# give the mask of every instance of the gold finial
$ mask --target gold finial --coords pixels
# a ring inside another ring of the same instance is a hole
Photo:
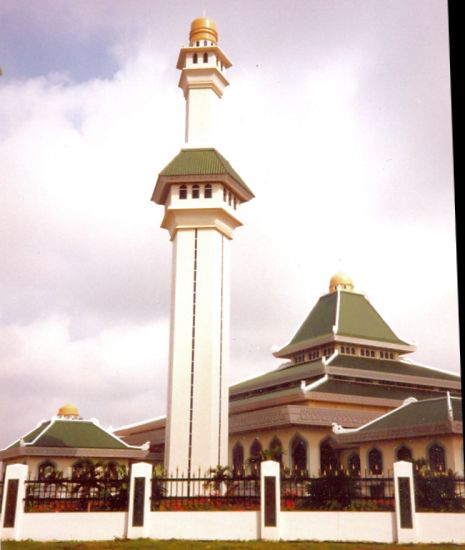
[[[337,290],[342,290],[353,291],[354,285],[352,280],[349,275],[343,272],[339,271],[331,278],[329,286],[329,292],[331,293]]]
[[[207,17],[201,17],[194,20],[191,24],[191,28],[189,37],[191,47],[198,41],[205,40],[210,41],[216,44],[218,41],[218,34],[216,24],[213,20]]]
[[[80,416],[79,412],[76,406],[72,404],[65,404],[59,408],[57,415],[60,417],[71,418],[79,418]]]

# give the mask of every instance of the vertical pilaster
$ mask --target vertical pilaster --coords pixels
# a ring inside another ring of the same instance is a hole
[[[131,468],[129,498],[129,502],[127,520],[127,538],[147,538],[150,534],[150,508],[152,465],[144,462],[132,464]]]
[[[397,532],[397,542],[402,543],[409,543],[416,542],[417,538],[416,513],[415,496],[413,473],[413,466],[411,462],[399,461],[394,464],[395,507],[395,511]]]
[[[22,520],[24,512],[25,485],[28,475],[28,466],[21,464],[7,465],[4,482],[3,495],[0,511],[1,511],[0,522],[0,540],[8,539],[9,540],[21,540],[21,532]]]
[[[280,464],[275,461],[264,461],[261,463],[260,474],[260,538],[264,540],[280,540]]]

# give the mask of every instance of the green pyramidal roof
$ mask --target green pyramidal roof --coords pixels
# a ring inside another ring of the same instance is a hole
[[[22,438],[22,442],[19,440],[12,444],[10,448],[18,447],[25,443],[26,446],[39,447],[82,448],[103,449],[128,449],[127,445],[116,437],[112,435],[92,421],[76,420],[55,420],[45,422],[30,432]]]
[[[216,176],[231,177],[235,185],[242,193],[242,200],[249,200],[254,197],[253,193],[227,160],[214,148],[193,148],[191,149],[182,149],[179,153],[160,173],[152,200],[159,202],[159,195],[163,197],[164,185],[167,178],[171,178]]]
[[[400,339],[396,335],[379,314],[364,295],[349,291],[342,290],[324,295],[320,298],[288,345],[274,354],[278,357],[286,357],[295,352],[321,343],[334,341],[337,336],[362,340],[374,341],[380,344],[384,343],[396,346],[411,348],[410,344]],[[413,349],[404,349],[404,351],[413,351]]]

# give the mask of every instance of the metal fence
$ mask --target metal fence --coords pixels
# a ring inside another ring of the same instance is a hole
[[[415,475],[415,498],[417,511],[454,512],[465,512],[465,479],[462,477],[457,477],[452,473],[444,475]]]
[[[151,511],[200,510],[258,510],[260,505],[260,479],[253,477],[210,477],[200,476],[187,478],[182,476],[175,477],[152,477]]]
[[[94,511],[126,511],[128,507],[128,498],[129,478],[117,480],[83,480],[79,481],[68,479],[37,481],[26,481],[25,505],[24,512],[61,512]]]
[[[317,478],[307,477],[296,477],[281,480],[281,510],[394,510],[394,486],[392,477],[375,476],[362,478],[343,474],[322,476]]]

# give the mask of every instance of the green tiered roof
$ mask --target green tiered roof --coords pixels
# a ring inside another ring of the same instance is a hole
[[[252,192],[228,161],[214,148],[194,148],[192,149],[182,149],[178,155],[160,172],[152,198],[156,203],[163,204],[166,197],[167,187],[174,181],[177,183],[184,181],[191,181],[196,178],[205,181],[212,181],[212,177],[216,177],[237,192],[242,202],[252,199],[254,196]]]
[[[336,336],[372,341],[380,344],[384,343],[405,348],[404,351],[413,351],[413,347],[407,342],[400,339],[387,324],[363,294],[342,290],[328,294],[321,297],[288,345],[274,354],[278,357],[287,357],[294,352],[302,349],[309,348],[314,345],[333,341]]]
[[[41,424],[22,438],[11,445],[9,449],[22,446],[35,447],[81,448],[98,449],[126,449],[129,447],[115,436],[112,435],[92,421],[78,420],[57,420],[47,421]]]

